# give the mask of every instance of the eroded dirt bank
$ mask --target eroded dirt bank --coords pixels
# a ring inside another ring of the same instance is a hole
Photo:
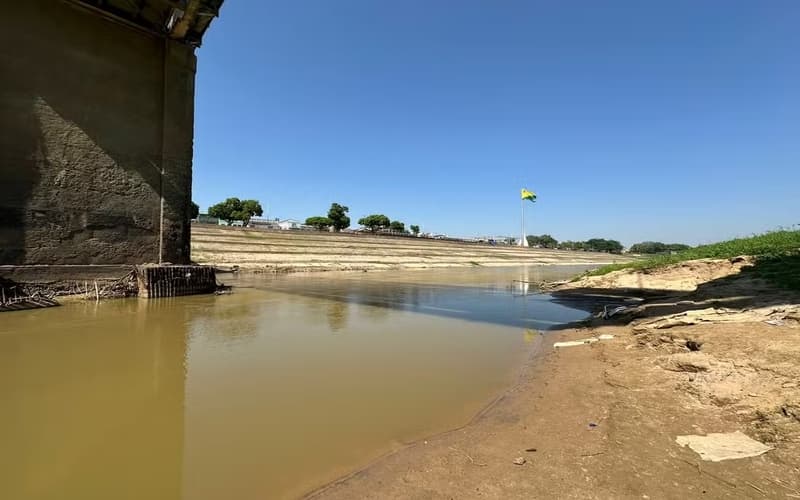
[[[523,371],[518,385],[467,427],[414,444],[312,494],[322,498],[800,498],[800,301],[796,294],[777,289],[753,277],[750,258],[730,261],[693,261],[650,273],[623,271],[562,286],[554,293],[566,296],[587,293],[614,297],[625,310],[544,337],[540,355]],[[734,432],[739,431],[773,449],[759,456],[712,462],[676,442],[676,436]],[[613,338],[575,347],[552,349],[555,341],[582,339],[613,334]],[[647,295],[645,302],[630,298]]]

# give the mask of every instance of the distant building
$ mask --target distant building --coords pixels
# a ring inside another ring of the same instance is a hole
[[[260,229],[281,229],[278,219],[270,219],[264,218],[254,217],[249,220],[249,227]]]
[[[516,237],[497,235],[499,236],[491,236],[487,237],[487,243],[494,245],[515,245],[518,241]]]
[[[286,219],[278,222],[278,227],[283,230],[298,230],[302,229],[303,224],[299,221],[292,219]]]

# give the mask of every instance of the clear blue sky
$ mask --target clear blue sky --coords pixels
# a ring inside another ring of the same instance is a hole
[[[227,0],[197,53],[194,197],[202,209],[229,196],[259,199],[272,217],[297,218],[324,214],[333,200],[350,206],[352,219],[379,212],[432,232],[456,235],[515,234],[519,233],[520,187],[537,191],[539,203],[527,207],[528,234],[548,233],[559,239],[615,238],[626,244],[644,240],[702,243],[800,223],[800,0],[632,1],[312,0],[261,1]]]

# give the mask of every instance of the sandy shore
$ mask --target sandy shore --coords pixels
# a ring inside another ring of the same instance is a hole
[[[800,296],[774,288],[752,276],[749,259],[726,261],[694,261],[651,273],[623,271],[558,287],[556,294],[589,294],[613,297],[627,308],[608,319],[599,318],[542,336],[540,349],[524,369],[517,384],[466,427],[417,442],[309,495],[319,498],[800,498]],[[713,462],[703,460],[697,452],[676,443],[677,436],[735,432],[739,431],[772,449],[758,456]],[[613,334],[613,339],[554,350],[553,342],[594,337]]]

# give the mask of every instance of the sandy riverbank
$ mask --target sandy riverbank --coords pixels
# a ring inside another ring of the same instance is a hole
[[[748,258],[729,261],[692,261],[649,273],[624,271],[562,285],[554,293],[612,296],[628,309],[607,319],[598,318],[542,337],[542,348],[523,371],[518,384],[464,428],[418,442],[311,494],[319,498],[800,498],[800,297],[757,280]],[[739,431],[773,449],[759,456],[714,462],[705,461],[693,450],[677,445],[676,436]],[[604,335],[614,338],[576,347],[553,349],[553,342]],[[631,297],[648,297],[643,302]]]
[[[268,272],[328,271],[414,269],[457,267],[540,265],[595,265],[628,261],[630,257],[601,253],[525,248],[511,246],[470,243],[422,238],[377,236],[373,235],[296,231],[264,231],[249,229],[194,225],[192,229],[192,260],[197,263],[223,267],[238,266],[244,270]]]

